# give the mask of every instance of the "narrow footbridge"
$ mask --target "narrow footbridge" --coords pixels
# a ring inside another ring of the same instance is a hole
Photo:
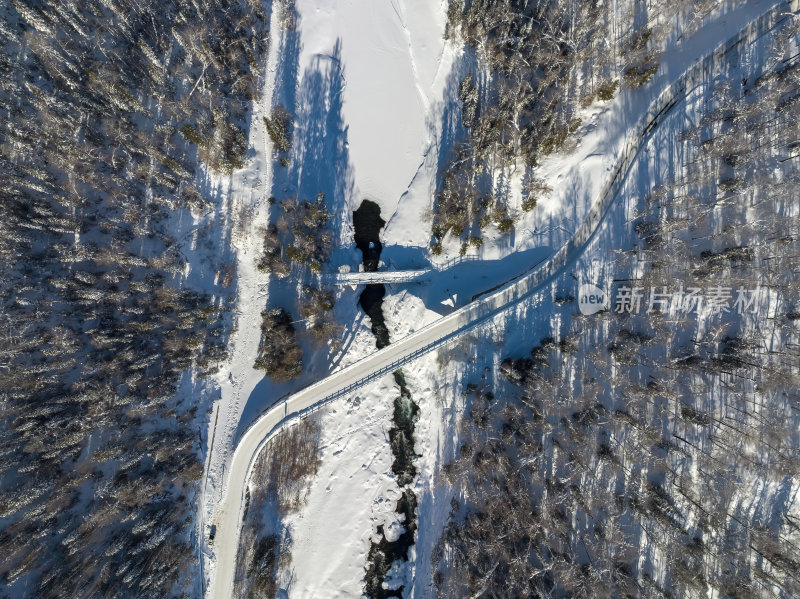
[[[323,280],[332,285],[351,285],[355,286],[363,284],[369,284],[416,283],[428,282],[431,278],[432,268],[430,268],[415,270],[384,271],[370,272],[360,272],[338,273],[327,275]]]
[[[390,284],[423,283],[431,280],[432,273],[444,271],[466,262],[475,262],[479,258],[474,255],[466,255],[454,258],[440,264],[435,264],[417,269],[391,270],[371,272],[361,272],[329,273],[323,276],[324,281],[332,285],[351,285],[355,286],[363,284]]]

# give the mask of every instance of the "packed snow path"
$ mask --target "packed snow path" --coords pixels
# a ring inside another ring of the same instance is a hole
[[[715,63],[740,43],[749,43],[800,13],[800,0],[783,0],[691,67],[653,102],[647,112],[628,136],[609,176],[584,220],[568,242],[545,263],[509,282],[499,289],[428,325],[422,329],[294,394],[268,409],[242,436],[237,445],[228,472],[228,485],[216,513],[216,540],[214,548],[216,559],[215,578],[209,588],[209,596],[219,599],[230,599],[232,593],[241,520],[250,468],[261,448],[277,433],[331,400],[339,398],[368,383],[437,348],[444,346],[545,287],[581,254],[593,236],[620,188],[632,164],[652,131],[678,102],[711,75]]]

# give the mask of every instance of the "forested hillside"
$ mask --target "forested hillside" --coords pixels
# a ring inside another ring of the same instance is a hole
[[[590,253],[616,281],[610,311],[582,317],[572,296],[554,291],[555,317],[529,355],[508,357],[499,369],[507,383],[493,394],[474,388],[469,413],[463,420],[458,456],[444,471],[455,491],[449,519],[433,559],[438,596],[679,597],[797,597],[800,593],[800,515],[796,501],[796,474],[800,465],[800,327],[798,163],[800,76],[797,59],[797,21],[775,36],[761,73],[720,77],[706,94],[677,117],[676,132],[659,132],[672,146],[651,145],[652,163],[640,157],[645,193],[624,199]],[[746,47],[732,52],[735,66],[746,63]]]
[[[214,174],[230,173],[244,163],[251,100],[257,99],[267,31],[261,1],[14,0],[0,5],[0,295],[3,342],[0,346],[0,587],[43,597],[161,597],[198,591],[181,583],[199,584],[196,548],[192,546],[196,484],[202,473],[198,432],[208,416],[190,400],[179,404],[173,399],[179,374],[190,368],[196,376],[212,372],[223,355],[229,322],[223,286],[213,298],[185,284],[186,259],[171,231],[173,221],[212,210],[217,199],[195,176],[202,161]]]
[[[718,0],[662,2],[593,2],[485,0],[450,0],[448,7],[448,36],[452,44],[465,47],[465,69],[469,69],[454,92],[459,95],[461,105],[460,128],[450,124],[454,138],[452,154],[440,174],[433,212],[432,251],[439,254],[446,234],[460,240],[462,255],[470,245],[480,248],[483,234],[491,226],[501,233],[511,232],[519,215],[511,201],[511,179],[518,168],[524,172],[522,211],[530,211],[549,189],[535,169],[544,157],[560,150],[581,125],[580,111],[596,101],[610,101],[621,87],[636,88],[646,84],[658,70],[668,37],[678,30],[688,36],[718,4]]]

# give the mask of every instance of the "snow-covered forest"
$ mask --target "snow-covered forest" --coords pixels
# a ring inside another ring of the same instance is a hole
[[[481,247],[484,231],[492,225],[500,233],[511,232],[520,212],[529,212],[552,187],[538,175],[536,166],[545,157],[561,150],[582,125],[581,111],[596,101],[611,101],[619,88],[637,88],[647,83],[658,70],[667,39],[676,36],[676,22],[685,36],[690,34],[719,3],[712,0],[661,3],[643,2],[469,2],[451,0],[448,5],[447,35],[452,43],[465,45],[470,59],[463,61],[470,70],[459,82],[457,92],[461,107],[460,122],[467,134],[456,138],[436,193],[431,248],[434,253],[443,252],[442,241],[449,232],[449,243],[460,242],[460,253],[465,253],[470,246]],[[521,202],[515,202],[510,179],[521,179]]]
[[[800,596],[800,264],[800,3],[796,0],[396,0],[364,3],[353,0],[10,0],[0,4],[0,564],[0,597],[237,597],[424,598],[501,597],[791,598]]]
[[[701,87],[651,141],[610,221],[586,254],[600,258],[584,276],[614,277],[615,300],[607,311],[584,317],[562,280],[553,285],[550,322],[528,354],[507,356],[499,366],[500,386],[471,385],[468,412],[461,421],[457,455],[443,470],[454,490],[448,522],[432,556],[437,596],[706,597],[793,597],[800,594],[800,533],[796,473],[800,464],[800,353],[798,255],[800,171],[797,164],[799,78],[797,24],[777,34],[769,45],[739,46],[728,53],[714,82]]]
[[[259,97],[266,44],[264,14],[261,2],[201,2],[14,0],[0,5],[0,229],[2,316],[0,516],[0,587],[16,596],[157,597],[198,589],[197,537],[193,535],[198,481],[203,471],[200,430],[207,417],[198,397],[186,402],[174,395],[178,381],[190,367],[198,376],[212,374],[225,355],[231,281],[220,260],[205,266],[214,293],[187,280],[186,252],[199,241],[188,227],[194,215],[213,214],[219,202],[215,191],[195,175],[203,169],[223,174],[243,166],[252,101]],[[200,239],[213,255],[224,255],[226,239]]]

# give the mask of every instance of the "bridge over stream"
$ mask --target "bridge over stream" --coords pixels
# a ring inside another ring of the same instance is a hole
[[[350,285],[355,286],[365,284],[391,284],[422,283],[430,281],[433,273],[448,270],[462,263],[479,261],[476,255],[466,255],[454,258],[442,263],[416,269],[388,270],[369,272],[364,271],[331,273],[323,274],[323,279],[326,283],[334,285]]]

